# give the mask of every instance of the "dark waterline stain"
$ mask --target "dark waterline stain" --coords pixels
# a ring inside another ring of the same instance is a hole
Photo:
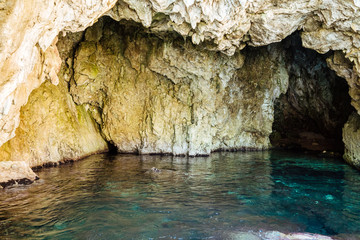
[[[113,155],[105,154],[95,155],[69,165],[39,170],[40,180],[31,185],[1,190],[0,199],[0,239],[176,239],[226,239],[232,233],[242,231],[263,231],[276,230],[284,232],[309,232],[327,235],[350,234],[356,239],[360,234],[360,173],[346,165],[340,160],[288,152],[269,151],[265,152],[214,153],[209,157],[192,158],[168,156]]]

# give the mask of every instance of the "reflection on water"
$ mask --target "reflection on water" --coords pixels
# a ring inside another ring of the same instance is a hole
[[[204,158],[189,158],[166,156],[107,155],[95,155],[81,161],[55,168],[42,169],[38,173],[41,179],[33,185],[0,190],[0,238],[19,239],[119,239],[180,239],[223,239],[231,232],[251,230],[255,231],[276,230],[285,232],[304,231],[329,235],[345,234],[360,234],[360,173],[337,160],[317,158],[313,156],[282,152],[252,152],[248,153],[216,153]],[[152,166],[161,169],[159,173],[151,171]]]

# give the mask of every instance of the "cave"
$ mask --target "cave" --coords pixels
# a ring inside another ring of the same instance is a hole
[[[295,239],[305,237],[313,239],[345,239],[358,237],[359,210],[360,126],[359,42],[358,1],[320,3],[296,1],[220,1],[126,1],[104,0],[82,2],[64,1],[54,4],[0,3],[0,19],[6,19],[0,26],[4,41],[0,45],[0,72],[4,76],[0,81],[0,190],[3,194],[0,198],[0,238],[24,236],[38,238],[52,237],[70,239],[79,237],[114,239],[140,238],[239,239]],[[26,213],[16,198],[13,208],[8,211],[6,205],[17,187],[28,194],[25,198],[31,217],[24,219]],[[37,7],[22,23],[14,24],[24,9]],[[100,218],[109,220],[111,230],[97,225]],[[56,212],[60,220],[43,220],[42,209],[47,217]],[[50,195],[50,200],[38,205],[31,203]],[[24,233],[17,227],[23,220],[29,231]]]
[[[313,50],[302,47],[300,33],[296,32],[282,41],[287,54],[286,58],[287,66],[289,73],[289,87],[286,93],[281,95],[275,102],[273,131],[270,137],[274,147],[284,148],[296,150],[308,150],[313,151],[343,153],[344,145],[342,139],[342,129],[351,114],[354,110],[350,103],[349,88],[345,80],[337,75],[331,68],[330,70],[325,60],[334,54],[330,51],[325,54],[320,54]]]
[[[249,46],[230,55],[214,50],[214,44],[208,41],[195,45],[190,38],[185,38],[175,32],[154,34],[135,21],[116,21],[108,17],[102,17],[92,26],[81,32],[59,34],[57,46],[62,61],[57,88],[48,80],[30,95],[29,103],[21,109],[21,121],[14,138],[4,144],[0,150],[0,154],[9,160],[28,158],[30,166],[53,165],[96,153],[111,152],[143,154],[167,154],[187,156],[206,156],[216,151],[245,151],[275,149],[309,150],[340,156],[343,152],[342,128],[353,111],[348,84],[332,70],[328,66],[327,60],[336,55],[332,50],[324,54],[302,47],[301,32],[297,31],[280,42],[258,47]],[[154,22],[163,20],[161,15]]]

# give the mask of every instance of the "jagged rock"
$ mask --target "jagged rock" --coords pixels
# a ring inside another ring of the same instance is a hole
[[[212,61],[213,66],[227,62],[227,70],[237,68],[239,51],[247,45],[261,46],[280,41],[296,30],[300,30],[304,46],[322,53],[332,50],[341,51],[351,64],[347,66],[340,64],[343,71],[352,71],[351,78],[347,78],[354,108],[360,113],[360,91],[359,82],[360,68],[359,1],[279,0],[240,0],[196,1],[174,0],[104,0],[98,1],[45,0],[36,2],[12,1],[4,1],[0,2],[0,125],[0,146],[13,137],[20,122],[20,108],[27,103],[30,93],[37,88],[47,79],[56,85],[59,81],[56,75],[61,62],[55,43],[58,33],[74,32],[84,30],[102,16],[107,15],[119,21],[125,19],[140,23],[150,32],[164,39],[170,49],[176,49],[167,38],[178,33],[186,40],[182,43],[186,50],[190,40],[201,47],[196,47],[194,61],[203,56],[211,58],[201,67],[208,67],[207,62]],[[151,128],[150,132],[145,130],[152,122],[151,118],[143,119],[131,118],[132,125],[142,123],[141,131],[133,127],[128,127],[132,134],[119,135],[120,129],[111,129],[111,118],[107,118],[102,132],[108,141],[113,141],[119,149],[138,150],[145,153],[154,152],[168,152],[183,153],[187,147],[190,154],[203,154],[226,145],[226,149],[235,148],[241,145],[248,147],[265,147],[269,144],[264,140],[268,134],[271,113],[264,119],[265,127],[254,126],[244,130],[237,125],[232,133],[226,129],[226,124],[219,124],[221,117],[213,118],[211,113],[216,113],[218,117],[226,115],[216,103],[223,93],[216,93],[214,99],[201,97],[202,108],[196,101],[192,106],[189,119],[189,105],[182,100],[180,96],[170,94],[171,99],[169,109],[182,107],[181,116],[171,116],[175,121],[171,132],[156,132],[160,128]],[[124,73],[136,72],[143,76],[154,78],[163,83],[160,79],[170,78],[170,82],[180,80],[183,76],[171,78],[167,74],[179,74],[175,66],[165,74],[163,69],[159,69],[154,58],[145,66],[142,59],[133,60],[124,69]],[[97,80],[102,73],[101,67],[90,62],[82,62],[82,75],[75,75],[77,87],[85,86]],[[187,85],[193,90],[197,88],[199,93],[209,90],[209,97],[214,90],[207,79],[221,74],[218,68],[200,77],[204,79],[197,82],[188,79]],[[87,103],[98,123],[102,121],[101,114],[93,106],[114,116],[119,114],[109,107],[97,106],[100,102],[90,100],[94,103]],[[262,110],[270,106],[274,95],[259,96],[267,102]],[[240,130],[244,133],[236,133],[241,139],[247,139],[242,144],[228,139],[235,139],[233,132]],[[166,93],[166,88],[163,84],[161,89],[146,94],[153,96]],[[220,51],[230,57],[226,61],[224,56],[218,58],[216,52],[210,54],[207,50]],[[186,73],[192,75],[191,67],[200,66],[190,60],[194,66],[181,66],[180,70],[187,67]],[[135,111],[140,111],[144,97],[138,100],[141,104],[132,103]],[[164,120],[153,118],[165,124],[162,129],[169,129],[170,119]],[[165,104],[154,97],[145,104]],[[185,142],[183,138],[177,139],[172,136],[183,136],[184,131],[189,133]],[[192,120],[198,120],[189,131],[185,129]],[[155,115],[142,112],[143,117],[154,117]],[[187,96],[188,90],[182,87],[183,96]],[[127,49],[130,54],[132,48],[123,46],[119,49]],[[212,129],[219,129],[223,125],[223,134]],[[231,71],[226,75],[229,79],[234,75]],[[254,143],[254,135],[258,135],[258,143]],[[113,97],[105,101],[119,101]],[[192,116],[193,111],[198,114],[196,119]],[[156,116],[168,116],[162,112]],[[154,147],[154,141],[158,145],[161,149]],[[171,56],[165,61],[174,61]],[[195,133],[204,132],[204,137]],[[259,120],[261,112],[254,118]],[[162,51],[157,50],[152,57]],[[98,91],[99,96],[105,94]],[[159,62],[159,67],[165,60]],[[147,87],[157,87],[152,84]],[[128,139],[130,144],[124,144]],[[179,97],[179,102],[174,100]],[[173,82],[174,86],[179,83]],[[188,146],[183,145],[184,141]]]
[[[36,175],[25,161],[1,161],[0,164],[0,188],[2,188],[15,184],[29,184],[38,179],[38,176]]]
[[[246,59],[244,65],[244,55],[239,53],[229,56],[197,47],[181,39],[160,39],[155,36],[132,32],[141,32],[141,29],[124,27],[113,21],[105,20],[86,30],[85,41],[81,42],[75,55],[74,66],[74,80],[71,84],[71,94],[77,104],[86,104],[92,111],[94,117],[100,126],[105,138],[116,146],[120,152],[163,153],[198,155],[207,155],[212,151],[219,149],[229,150],[234,149],[267,149],[270,145],[268,137],[271,132],[273,116],[273,102],[281,93],[286,91],[288,78],[284,63],[282,49],[276,45],[246,52]]]
[[[117,0],[86,1],[50,0],[44,0],[42,1],[0,1],[0,8],[0,118],[0,146],[11,138],[15,136],[15,131],[20,122],[20,108],[27,103],[30,93],[37,88],[47,79],[56,84],[58,81],[56,74],[59,72],[61,63],[56,46],[57,37],[60,31],[80,31],[93,24],[100,16],[113,7]]]
[[[360,169],[360,117],[357,113],[353,113],[349,118],[348,122],[344,125],[343,132],[343,139],[345,146],[345,150],[344,157],[345,161],[354,166]]]
[[[4,161],[14,161],[25,160],[31,167],[52,164],[69,160],[75,160],[91,154],[107,151],[108,147],[106,142],[103,139],[97,126],[84,106],[77,106],[73,101],[68,91],[68,84],[65,80],[72,74],[69,67],[69,57],[73,55],[73,48],[82,37],[82,34],[73,34],[61,40],[58,45],[63,61],[59,84],[56,86],[47,81],[31,93],[28,103],[21,110],[20,124],[16,131],[16,136],[4,144],[0,148],[0,158]]]
[[[342,128],[353,109],[350,104],[349,89],[345,80],[336,75],[327,65],[326,59],[330,53],[326,55],[322,55],[312,50],[301,47],[301,39],[297,33],[287,38],[282,42],[286,50],[286,64],[289,77],[289,87],[287,92],[279,97],[275,103],[275,118],[273,126],[272,141],[272,145],[293,148],[298,148],[321,151],[326,150],[339,151],[343,151],[342,136]]]

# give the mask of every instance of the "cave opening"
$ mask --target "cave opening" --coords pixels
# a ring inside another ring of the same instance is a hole
[[[352,109],[347,84],[327,66],[326,60],[333,52],[322,55],[301,46],[300,33],[296,32],[281,42],[261,47],[247,47],[230,56],[214,50],[214,43],[204,42],[196,46],[188,39],[176,34],[155,34],[138,24],[130,21],[116,21],[108,17],[102,17],[92,26],[81,32],[60,34],[57,45],[62,61],[58,87],[47,81],[30,94],[28,104],[22,108],[20,125],[14,137],[0,148],[0,156],[10,161],[20,158],[29,158],[30,167],[72,159],[77,159],[100,152],[111,152],[145,154],[163,154],[196,156],[207,155],[216,151],[263,150],[271,148],[306,149],[321,151],[343,151],[341,131]]]
[[[286,93],[281,95],[275,102],[274,107],[274,116],[273,131],[270,137],[273,146],[277,148],[281,148],[297,150],[307,150],[343,153],[344,148],[344,144],[342,140],[342,129],[352,111],[354,110],[350,103],[349,88],[346,80],[336,75],[336,73],[328,67],[326,60],[335,53],[331,51],[325,54],[321,54],[313,50],[302,47],[300,32],[296,32],[281,42],[286,50],[286,60],[289,77],[289,87]]]

